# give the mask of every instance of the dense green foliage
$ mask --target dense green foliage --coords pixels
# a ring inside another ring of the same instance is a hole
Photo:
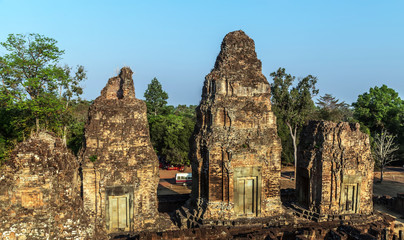
[[[165,114],[169,111],[167,105],[168,94],[162,89],[162,85],[161,84],[157,79],[158,78],[153,78],[147,88],[144,94],[145,99],[147,107],[147,112],[149,115],[152,114],[156,116],[157,115]]]
[[[386,130],[392,134],[397,136],[397,142],[400,146],[398,153],[402,158],[404,151],[404,102],[398,95],[396,91],[384,85],[379,87],[370,88],[369,92],[359,95],[357,101],[352,104],[354,108],[354,116],[361,124],[369,128],[371,135],[375,136],[384,130]]]
[[[159,81],[155,77],[149,85],[144,95],[147,107],[148,107],[148,117],[151,141],[155,150],[158,155],[161,162],[172,165],[189,165],[190,161],[188,157],[189,149],[189,138],[191,137],[195,124],[196,119],[195,116],[195,106],[178,105],[177,107],[167,106],[168,94],[163,90]]]
[[[399,129],[403,127],[404,115],[404,103],[398,95],[398,93],[392,89],[387,87],[386,85],[382,85],[382,87],[378,87],[370,88],[369,92],[364,93],[359,95],[357,101],[352,104],[354,108],[354,114],[357,119],[362,123],[369,127],[372,132],[379,132],[384,128],[393,133]]]
[[[287,126],[283,121],[282,119],[277,119],[277,128],[278,136],[280,137],[281,141],[282,148],[281,159],[282,164],[287,165],[293,165],[294,163],[294,154],[293,141],[291,137],[289,128]],[[300,131],[299,130],[297,135],[299,135]]]
[[[303,124],[307,122],[313,114],[314,110],[314,104],[311,98],[319,92],[316,88],[317,78],[311,75],[309,75],[299,80],[296,86],[291,87],[296,77],[286,73],[284,68],[279,68],[278,70],[270,75],[273,79],[271,86],[273,110],[277,117],[279,133],[281,137],[282,145],[284,149],[290,149],[289,140],[287,140],[284,131],[284,124],[288,128],[293,146],[293,158],[296,165],[297,154],[298,131]],[[288,161],[289,157],[284,155],[284,161]]]
[[[68,133],[68,127],[73,123],[72,115],[71,102],[80,95],[82,94],[82,89],[79,84],[87,77],[83,66],[78,66],[75,74],[71,74],[72,69],[68,66],[60,66],[59,63],[64,52],[56,46],[57,42],[56,40],[37,34],[30,34],[26,35],[18,34],[10,34],[5,42],[0,43],[7,53],[0,57],[0,111],[1,115],[0,120],[1,127],[0,134],[0,158],[4,159],[8,153],[18,141],[23,140],[30,135],[32,131],[43,129],[54,132],[65,139]]]
[[[82,147],[84,139],[84,130],[85,124],[88,118],[88,112],[89,108],[92,103],[92,101],[79,100],[81,101],[73,101],[71,108],[71,121],[69,122],[67,134],[67,145],[74,153],[77,156],[79,152]]]

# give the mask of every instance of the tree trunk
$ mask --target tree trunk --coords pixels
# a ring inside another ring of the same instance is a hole
[[[36,129],[37,135],[39,132],[39,120],[40,119],[36,118]]]
[[[383,180],[384,166],[382,164],[380,171],[381,171],[380,180],[380,184]]]
[[[297,150],[296,137],[296,133],[297,131],[296,126],[293,130],[292,127],[288,122],[287,125],[288,126],[290,131],[290,136],[291,134],[294,150],[294,163],[295,167],[294,172],[294,178],[296,182],[297,161]]]
[[[63,128],[63,137],[62,138],[64,147],[65,146],[67,146],[67,142],[66,137],[67,139],[66,135],[67,137],[67,129],[65,125]]]

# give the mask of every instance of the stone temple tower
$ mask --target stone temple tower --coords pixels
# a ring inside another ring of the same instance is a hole
[[[205,78],[202,94],[202,99],[197,109],[197,122],[194,133],[191,153],[192,161],[193,186],[192,191],[192,202],[202,209],[204,219],[229,220],[248,217],[265,217],[277,215],[282,212],[280,197],[281,143],[277,134],[276,119],[271,109],[270,94],[270,86],[262,71],[261,61],[257,59],[254,41],[242,31],[235,31],[227,34],[222,42],[221,49],[213,69]]]
[[[111,78],[89,110],[89,117],[85,129],[85,143],[82,155],[83,190],[84,208],[94,219],[98,231],[103,231],[109,233],[131,231],[154,228],[158,216],[157,207],[157,188],[159,177],[157,156],[152,147],[149,136],[149,131],[146,113],[146,104],[135,97],[134,85],[131,68],[123,67],[118,76]]]

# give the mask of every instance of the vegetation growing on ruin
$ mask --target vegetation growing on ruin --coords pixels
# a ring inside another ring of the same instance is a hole
[[[80,83],[86,79],[86,72],[83,66],[77,66],[73,74],[73,68],[66,65],[62,66],[60,60],[65,51],[58,48],[56,40],[39,34],[10,34],[6,40],[0,43],[6,53],[0,57],[0,122],[1,126],[0,133],[0,159],[4,159],[17,142],[25,139],[34,131],[44,130],[51,131],[62,137],[66,145],[68,132],[75,123],[73,106],[80,101],[79,97],[83,92]]]

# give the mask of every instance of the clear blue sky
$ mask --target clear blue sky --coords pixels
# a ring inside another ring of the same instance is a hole
[[[56,39],[60,48],[66,51],[62,62],[74,66],[79,64],[84,65],[88,72],[88,78],[84,84],[84,98],[91,100],[97,97],[109,78],[114,76],[122,66],[130,66],[135,73],[134,78],[137,97],[142,98],[145,90],[153,77],[157,77],[169,95],[169,104],[199,104],[203,81],[213,66],[223,38],[228,32],[241,29],[255,40],[257,53],[263,64],[263,72],[270,82],[269,74],[279,67],[285,67],[287,72],[298,77],[303,77],[309,74],[317,76],[320,95],[329,93],[349,103],[355,101],[358,95],[368,91],[370,87],[385,85],[396,90],[404,98],[404,1],[343,0],[337,1],[256,1],[252,0],[248,1],[177,1],[173,0],[151,1],[83,1],[0,0],[0,41],[5,41],[9,33],[39,33]],[[0,55],[5,53],[5,49],[0,49]]]

